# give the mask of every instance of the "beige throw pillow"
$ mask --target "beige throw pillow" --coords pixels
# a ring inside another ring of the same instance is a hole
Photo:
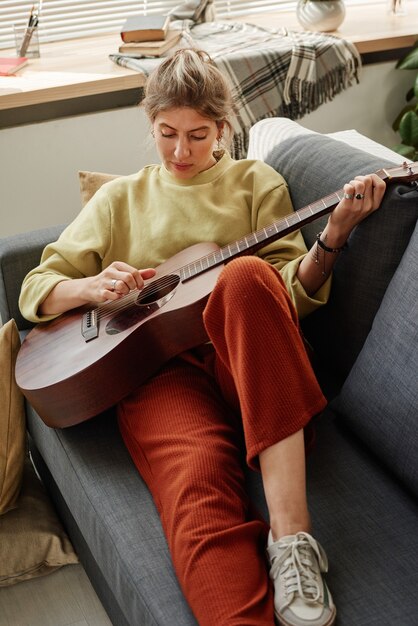
[[[20,340],[18,330],[14,320],[10,320],[0,330],[0,514],[4,514],[15,506],[21,487],[25,454],[26,428],[23,396],[15,381],[15,364],[18,351],[20,347]]]
[[[32,578],[48,574],[65,565],[77,563],[78,559],[41,482],[38,478],[28,457],[25,463],[22,488],[17,507],[0,517],[0,587],[8,586]]]
[[[47,495],[26,454],[26,425],[23,396],[15,381],[15,363],[20,344],[19,333],[14,320],[10,320],[0,330],[0,523],[0,587],[8,585],[53,571],[65,564],[78,562],[77,557]]]
[[[113,175],[104,173],[84,171],[79,171],[79,179],[82,207],[86,206],[85,205],[92,197],[101,186],[105,183],[115,179],[119,177],[119,175]]]

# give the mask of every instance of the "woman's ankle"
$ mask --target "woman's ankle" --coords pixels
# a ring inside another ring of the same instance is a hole
[[[271,531],[274,542],[278,540],[282,537],[296,534],[299,532],[304,532],[311,533],[311,521],[309,515],[307,517],[299,518],[292,518],[270,520]]]

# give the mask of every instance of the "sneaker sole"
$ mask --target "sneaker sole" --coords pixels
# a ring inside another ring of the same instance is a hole
[[[294,626],[294,625],[278,615],[278,614],[275,610],[275,615],[277,622],[278,626]],[[321,625],[322,626],[331,626],[335,623],[336,617],[336,609],[335,606],[329,620]],[[308,626],[309,622],[306,622],[306,626]]]

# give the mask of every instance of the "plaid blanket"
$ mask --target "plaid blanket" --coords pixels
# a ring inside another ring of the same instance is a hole
[[[234,135],[231,153],[234,158],[244,158],[247,154],[250,127],[261,119],[278,116],[297,119],[314,110],[359,79],[360,57],[354,45],[340,38],[322,33],[266,29],[251,24],[228,22],[208,22],[194,25],[184,31],[180,46],[185,47],[194,46],[207,51],[220,69],[231,79],[238,110],[237,118],[233,121]],[[112,53],[109,58],[116,63],[141,72],[147,75],[161,62],[161,58],[134,58]]]

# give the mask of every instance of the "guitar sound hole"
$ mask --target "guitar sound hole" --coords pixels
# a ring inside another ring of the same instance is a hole
[[[133,325],[145,319],[153,313],[164,306],[175,294],[175,290],[180,281],[180,277],[176,275],[167,275],[156,280],[147,285],[140,293],[135,302],[115,315],[107,324],[105,329],[107,334],[116,334],[128,329]]]
[[[146,286],[140,293],[136,301],[136,304],[142,306],[147,306],[155,302],[163,300],[163,304],[167,301],[166,299],[177,286],[180,281],[180,277],[176,275],[167,275],[156,280]]]

